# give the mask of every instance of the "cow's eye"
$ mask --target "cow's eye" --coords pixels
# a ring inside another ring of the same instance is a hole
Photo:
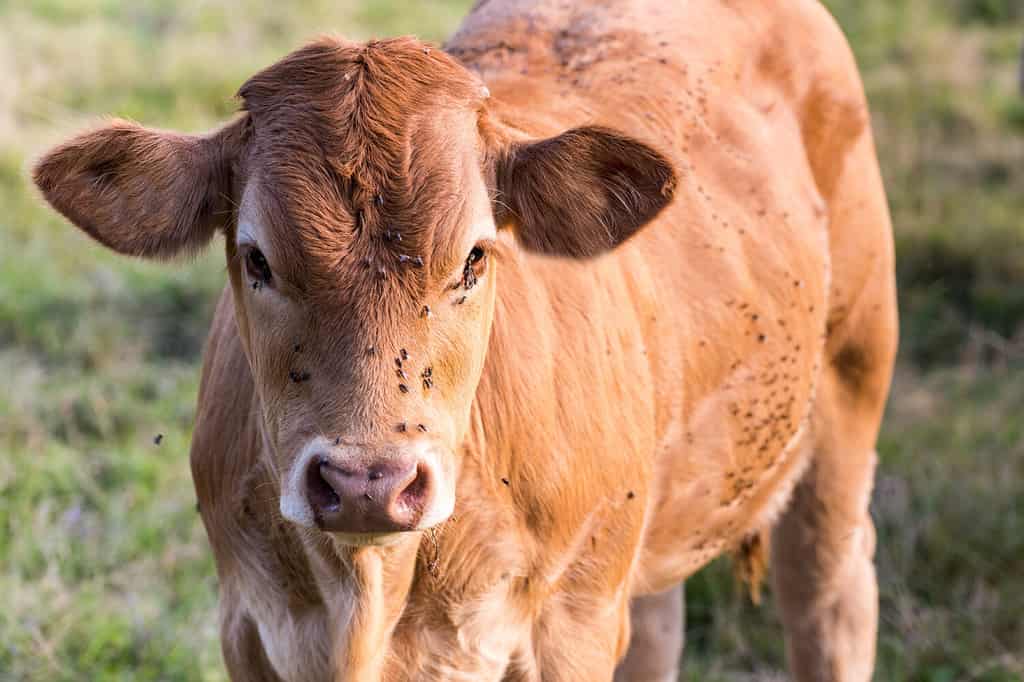
[[[254,288],[257,288],[270,282],[272,275],[270,267],[262,252],[256,247],[250,247],[247,252],[245,260],[246,269],[248,276],[252,279]]]
[[[486,253],[483,248],[479,246],[475,246],[467,256],[463,270],[461,283],[467,290],[476,285],[478,279],[483,273],[486,266]]]

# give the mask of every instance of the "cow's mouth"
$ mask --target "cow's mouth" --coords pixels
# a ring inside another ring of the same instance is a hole
[[[414,533],[419,531],[397,531],[399,532],[377,533],[356,533],[334,532],[330,533],[330,536],[336,544],[348,547],[382,547],[394,545],[409,537]]]

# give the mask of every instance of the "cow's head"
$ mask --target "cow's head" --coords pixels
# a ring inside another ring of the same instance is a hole
[[[426,528],[445,520],[453,510],[459,445],[467,431],[472,401],[485,359],[501,263],[522,248],[568,259],[594,257],[618,245],[651,219],[670,199],[675,174],[664,158],[645,145],[603,128],[578,128],[541,141],[523,139],[488,111],[487,91],[479,79],[447,55],[409,38],[355,45],[327,39],[301,49],[250,79],[240,90],[244,112],[233,122],[209,136],[180,135],[115,121],[55,148],[38,162],[34,179],[49,202],[75,224],[111,249],[134,256],[167,258],[199,249],[219,230],[224,233],[237,322],[260,399],[271,466],[280,480],[280,511],[292,522],[329,531],[348,544],[379,541],[392,532]]]

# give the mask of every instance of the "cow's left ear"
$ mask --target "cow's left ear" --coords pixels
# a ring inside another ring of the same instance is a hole
[[[497,159],[495,180],[500,193],[497,212],[499,226],[509,223],[524,248],[547,254],[585,258],[599,255],[621,244],[657,215],[671,201],[676,183],[675,171],[667,159],[648,145],[608,129],[596,127],[582,127],[569,130],[553,138],[532,142],[511,144]]]

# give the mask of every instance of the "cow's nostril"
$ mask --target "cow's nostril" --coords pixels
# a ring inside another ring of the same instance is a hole
[[[395,497],[395,508],[391,511],[395,516],[403,517],[411,514],[417,516],[422,512],[427,500],[430,484],[429,469],[421,464],[416,467],[415,474],[404,487],[398,493]]]
[[[328,481],[324,477],[322,473],[323,462],[322,458],[316,458],[311,464],[307,472],[307,492],[309,501],[312,507],[316,512],[331,511],[337,511],[340,506],[340,499],[338,494]]]

